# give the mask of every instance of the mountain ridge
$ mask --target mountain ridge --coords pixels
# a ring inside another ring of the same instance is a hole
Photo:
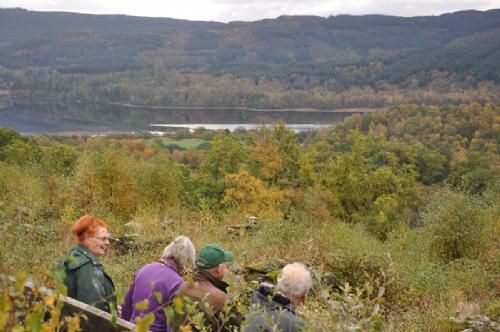
[[[436,16],[399,17],[375,14],[362,16],[344,15],[326,17],[310,16],[284,16],[252,22],[217,23],[160,18],[133,17],[122,15],[101,15],[35,12],[19,9],[0,9],[0,89],[24,96],[57,96],[61,98],[152,105],[189,106],[228,106],[285,108],[306,107],[320,108],[373,107],[400,102],[462,102],[466,101],[495,102],[500,96],[496,86],[500,81],[500,10],[478,11],[464,11]]]
[[[313,16],[281,16],[277,18],[250,22],[237,21],[226,23],[182,20],[169,18],[155,18],[121,15],[102,15],[61,12],[40,12],[21,9],[0,9],[0,42],[14,42],[24,39],[35,38],[58,31],[77,31],[86,30],[105,35],[120,33],[157,33],[168,39],[167,32],[174,33],[207,31],[217,34],[219,38],[217,48],[223,48],[225,41],[222,35],[229,33],[236,33],[234,29],[246,29],[256,40],[274,37],[293,39],[290,35],[281,30],[284,27],[298,33],[298,40],[310,44],[310,41],[299,38],[307,37],[334,47],[366,49],[377,43],[381,48],[392,48],[431,46],[442,46],[456,38],[493,29],[500,27],[500,10],[478,11],[463,11],[433,16],[400,17],[376,14],[358,16],[354,15],[342,15],[325,17]],[[380,37],[374,40],[368,40],[370,36]],[[413,38],[404,38],[413,33]],[[468,20],[468,24],[463,24],[464,20]],[[351,43],[344,38],[350,38]]]

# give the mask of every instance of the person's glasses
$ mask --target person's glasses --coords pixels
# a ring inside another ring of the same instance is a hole
[[[97,239],[104,242],[106,241],[110,241],[111,237],[110,235],[106,236],[97,237],[99,236],[93,236],[93,238]]]

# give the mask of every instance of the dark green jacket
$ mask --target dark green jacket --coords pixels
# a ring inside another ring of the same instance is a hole
[[[102,265],[94,255],[89,250],[82,246],[78,245],[70,250],[62,263],[66,274],[64,282],[68,291],[68,296],[85,303],[90,304],[106,312],[110,312],[110,302],[116,303],[114,296],[115,288],[111,278],[104,272]]]

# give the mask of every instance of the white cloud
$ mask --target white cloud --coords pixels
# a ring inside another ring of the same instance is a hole
[[[239,20],[251,21],[267,18],[274,18],[281,15],[311,15],[326,16],[342,14],[360,15],[365,14],[382,14],[404,16],[437,15],[448,12],[469,9],[485,10],[495,8],[500,8],[500,0],[366,0],[260,0],[143,0],[139,1],[109,0],[2,0],[0,5],[2,8],[19,7],[35,10],[52,11],[66,11],[90,13],[115,14],[123,14],[139,16],[168,17],[195,20],[214,20],[224,22]]]

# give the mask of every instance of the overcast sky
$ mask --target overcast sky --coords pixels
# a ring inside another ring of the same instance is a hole
[[[358,15],[367,14],[381,14],[405,16],[438,15],[449,12],[469,9],[486,10],[500,7],[500,0],[195,0],[142,0],[138,1],[130,0],[0,0],[0,8],[20,7],[33,10],[48,11],[63,11],[100,14],[123,14],[139,16],[166,17],[193,20],[228,22],[237,20],[252,21],[268,18],[275,18],[281,15],[313,15],[326,17],[331,15],[348,14]]]

